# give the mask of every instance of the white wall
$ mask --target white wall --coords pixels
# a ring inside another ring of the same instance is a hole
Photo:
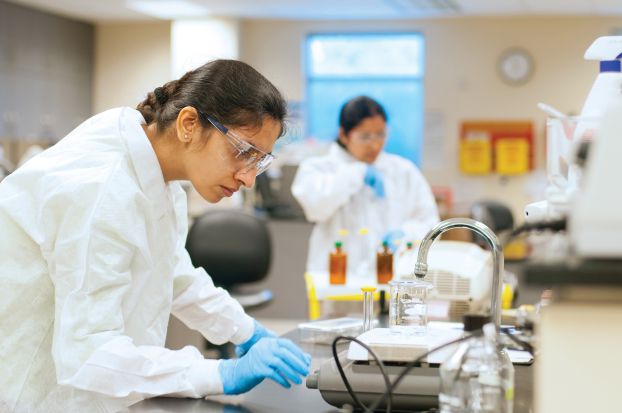
[[[563,111],[578,113],[598,70],[597,64],[584,61],[583,56],[585,50],[596,37],[609,34],[613,28],[622,26],[622,19],[589,17],[581,18],[462,18],[419,21],[343,22],[291,21],[244,21],[241,27],[241,59],[252,65],[275,83],[289,99],[304,100],[303,47],[305,38],[309,33],[328,32],[418,31],[424,34],[426,45],[425,110],[443,114],[445,137],[440,146],[444,150],[442,166],[426,166],[426,157],[439,155],[423,152],[423,172],[432,184],[450,186],[454,188],[457,201],[464,206],[476,199],[492,198],[507,202],[513,209],[516,217],[521,218],[523,208],[533,197],[527,188],[534,182],[543,181],[530,176],[503,178],[497,176],[469,177],[461,175],[458,169],[458,137],[461,120],[504,120],[513,119],[534,121],[537,136],[536,167],[543,169],[545,115],[536,108],[537,102],[544,101]],[[501,81],[496,71],[496,64],[501,52],[512,46],[524,47],[533,55],[536,67],[534,77],[524,86],[508,86]]]
[[[129,106],[134,107],[145,98],[147,93],[171,79],[171,26],[169,21],[159,23],[129,23],[101,24],[96,26],[95,39],[95,46],[94,95],[93,109],[95,113],[111,108],[121,106]]]

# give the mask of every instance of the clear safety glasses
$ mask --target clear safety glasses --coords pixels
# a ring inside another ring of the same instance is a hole
[[[245,164],[244,172],[246,172],[254,170],[257,177],[268,168],[275,158],[275,156],[256,147],[243,139],[216,120],[209,116],[205,116],[208,120],[226,139],[233,148],[234,150],[234,157]]]
[[[353,138],[358,141],[362,143],[367,143],[386,140],[387,136],[388,136],[388,132],[386,130],[382,132],[373,133],[365,132],[356,132],[358,131],[351,132]]]

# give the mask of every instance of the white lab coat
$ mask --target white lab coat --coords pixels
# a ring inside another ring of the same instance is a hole
[[[165,183],[154,151],[140,125],[145,122],[139,112],[129,107],[105,111],[87,120],[56,145],[29,161],[0,184],[0,412],[112,412],[148,397],[166,394],[195,397],[222,392],[217,360],[205,360],[197,349],[189,346],[175,351],[163,348],[170,312],[214,343],[243,342],[252,335],[253,321],[226,291],[215,287],[204,270],[194,268],[184,247],[187,230],[186,196],[177,182]]]
[[[348,275],[364,276],[375,274],[375,254],[384,235],[390,230],[402,230],[405,234],[404,240],[419,240],[440,220],[433,195],[424,177],[412,162],[396,155],[381,152],[373,165],[382,173],[386,196],[383,200],[376,198],[371,188],[363,183],[367,164],[357,160],[334,142],[326,155],[305,160],[301,164],[292,186],[292,193],[300,203],[308,220],[316,223],[311,235],[307,265],[307,271],[326,271],[328,267],[328,258],[336,240],[343,240],[345,249],[348,254]],[[347,230],[348,236],[338,235],[341,229]],[[369,233],[360,235],[360,229],[366,229]]]

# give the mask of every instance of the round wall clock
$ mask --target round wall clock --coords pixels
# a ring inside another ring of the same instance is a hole
[[[531,77],[534,71],[534,61],[530,53],[523,49],[519,48],[512,48],[503,52],[499,58],[498,63],[498,71],[503,81],[512,85],[518,85],[526,83]]]

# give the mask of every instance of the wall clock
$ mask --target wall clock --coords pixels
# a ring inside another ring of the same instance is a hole
[[[505,83],[512,85],[520,85],[526,83],[532,77],[534,70],[534,60],[530,53],[523,49],[519,48],[512,48],[503,52],[499,58],[497,67],[500,76]]]

